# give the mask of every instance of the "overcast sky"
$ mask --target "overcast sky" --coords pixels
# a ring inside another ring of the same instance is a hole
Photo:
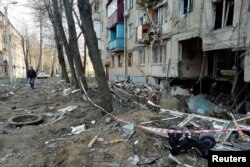
[[[24,27],[25,24],[28,28],[30,33],[34,32],[37,28],[33,20],[32,14],[32,10],[30,8],[26,7],[28,2],[31,0],[0,0],[0,4],[1,6],[0,8],[3,13],[4,13],[4,6],[7,4],[15,1],[19,3],[15,4],[9,4],[8,7],[8,17],[10,21],[20,33],[23,33]]]

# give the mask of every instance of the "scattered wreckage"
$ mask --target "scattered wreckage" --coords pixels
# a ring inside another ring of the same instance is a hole
[[[108,125],[102,128],[90,128],[84,124],[76,124],[79,126],[71,126],[71,132],[46,141],[45,145],[53,145],[54,142],[64,141],[70,136],[82,133],[94,132],[98,129],[98,132],[113,128],[117,129],[121,133],[114,138],[110,139],[104,138],[99,133],[93,134],[87,143],[87,147],[89,150],[93,149],[101,143],[106,147],[117,144],[132,142],[133,148],[135,152],[134,156],[128,157],[127,161],[134,165],[141,165],[153,163],[159,159],[159,157],[148,157],[142,156],[136,151],[138,146],[141,141],[134,134],[138,132],[137,128],[141,126],[150,128],[161,128],[184,131],[207,130],[212,130],[221,131],[221,133],[214,133],[210,134],[206,133],[191,134],[183,133],[171,133],[163,134],[151,131],[144,132],[163,136],[165,142],[166,137],[168,138],[168,142],[164,143],[170,151],[168,158],[178,164],[185,166],[191,166],[180,162],[183,160],[178,160],[176,155],[190,151],[197,153],[201,157],[206,158],[208,150],[227,150],[231,151],[246,150],[250,150],[249,139],[249,127],[242,122],[249,120],[250,116],[240,117],[234,114],[228,113],[227,118],[232,118],[229,120],[216,118],[207,116],[207,113],[217,106],[212,103],[207,105],[207,99],[202,95],[193,98],[188,90],[177,88],[171,89],[171,95],[176,96],[185,96],[185,102],[188,103],[195,104],[192,111],[189,107],[190,113],[186,113],[171,109],[163,109],[160,104],[161,96],[161,88],[150,86],[145,84],[137,83],[120,83],[111,83],[111,89],[114,99],[123,102],[136,103],[140,109],[149,110],[158,115],[156,119],[154,118],[137,123],[131,122],[124,120],[123,125],[120,126],[112,120],[119,122],[120,118],[117,114],[114,118],[110,115],[104,120]],[[73,111],[79,107],[74,105],[69,105],[57,110],[53,114],[49,113],[41,114],[45,117],[50,117],[49,121],[40,126],[45,126],[57,123],[68,116]],[[70,96],[81,91],[66,87],[62,87],[59,91],[62,96]],[[161,122],[169,122],[173,125],[162,126]],[[82,98],[86,100],[91,100],[86,93]],[[202,100],[197,102],[197,97],[201,97]],[[189,157],[192,161],[196,162],[195,158]],[[90,122],[95,125],[95,119]],[[58,93],[55,89],[52,93]],[[92,103],[96,108],[98,105]],[[225,131],[225,129],[230,129],[230,131]],[[186,104],[188,108],[190,104]],[[52,109],[52,106],[47,109]]]
[[[189,136],[185,135],[179,134],[173,138],[172,134],[168,135],[172,141],[176,144],[170,143],[172,146],[172,150],[174,154],[180,151],[178,150],[174,150],[175,144],[179,145],[186,150],[195,146],[198,151],[202,157],[207,157],[207,151],[211,149],[214,150],[232,150],[236,151],[241,150],[247,150],[243,145],[249,145],[250,138],[249,133],[249,127],[245,124],[239,124],[239,122],[245,121],[249,119],[250,117],[246,116],[237,120],[236,120],[234,115],[230,111],[225,110],[220,106],[218,106],[206,99],[206,96],[201,94],[196,96],[190,94],[188,90],[183,89],[179,87],[174,87],[171,91],[171,96],[179,95],[188,97],[186,100],[187,105],[191,113],[185,113],[172,110],[164,109],[163,110],[159,104],[161,99],[161,92],[160,88],[151,86],[145,84],[139,83],[133,83],[120,82],[111,84],[111,90],[115,97],[122,101],[136,101],[142,104],[146,104],[148,108],[155,111],[159,111],[159,115],[164,115],[165,119],[146,121],[148,122],[142,122],[141,125],[153,126],[156,122],[172,120],[182,118],[183,120],[176,125],[174,127],[179,130],[187,129],[198,130],[204,129],[221,131],[220,133],[206,134],[197,134]],[[212,117],[206,116],[213,111],[217,110],[225,115],[226,118],[231,118],[231,120],[220,119]],[[206,144],[202,143],[202,139],[208,142]],[[170,126],[171,127],[163,127],[168,129],[174,128]],[[163,135],[158,133],[158,135],[166,136],[165,134]],[[240,116],[236,114],[238,117]],[[229,129],[228,131],[225,129]]]

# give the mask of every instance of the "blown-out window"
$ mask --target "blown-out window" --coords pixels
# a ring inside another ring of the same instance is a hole
[[[155,45],[153,48],[153,64],[159,64],[166,63],[166,46],[164,45]]]
[[[193,0],[180,0],[180,14],[181,16],[186,14],[192,12],[193,8]]]
[[[234,6],[234,0],[219,0],[221,1],[217,1],[213,4],[214,10],[214,18],[215,16],[214,23],[214,29],[218,29],[223,28],[229,26],[231,26],[233,24]]]

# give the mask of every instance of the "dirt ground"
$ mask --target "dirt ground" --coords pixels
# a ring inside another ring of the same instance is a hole
[[[169,152],[167,138],[150,133],[139,128],[135,128],[135,133],[127,137],[122,129],[123,124],[115,121],[107,122],[108,115],[103,115],[101,111],[93,106],[88,102],[83,100],[81,91],[73,94],[63,95],[63,90],[67,88],[67,85],[60,82],[58,78],[50,78],[42,83],[39,79],[34,90],[24,84],[12,93],[8,91],[2,91],[0,95],[0,166],[3,167],[90,167],[120,167],[139,166],[133,164],[136,156],[140,158],[139,162],[140,166],[151,166],[155,167],[174,166],[180,166],[168,159]],[[164,118],[156,112],[144,109],[137,104],[129,102],[125,103],[114,99],[114,115],[126,120],[138,123],[153,120]],[[14,116],[28,113],[38,114],[43,116],[43,120],[40,124],[34,125],[15,126],[8,123],[8,119]],[[193,166],[207,166],[207,161],[192,153],[184,153],[176,156],[183,164],[187,164]],[[89,83],[91,87],[89,91],[90,98],[96,102],[100,101],[96,85],[92,79]],[[56,122],[50,123],[61,115],[58,110],[69,106],[78,106],[75,110],[66,113],[64,118]],[[176,124],[176,120],[172,121],[162,121],[150,125],[166,128],[173,124]],[[87,130],[79,134],[71,134],[72,128],[84,124],[87,126]],[[87,147],[89,143],[98,134],[98,140],[94,143],[92,148]],[[119,142],[110,144],[106,143],[115,140],[122,140]],[[95,125],[90,122],[95,120]]]

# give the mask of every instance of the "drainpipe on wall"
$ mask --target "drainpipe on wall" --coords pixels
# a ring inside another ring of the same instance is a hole
[[[128,64],[127,49],[127,13],[128,15],[127,10],[127,0],[124,0],[124,52],[125,68],[125,82],[128,76]]]

